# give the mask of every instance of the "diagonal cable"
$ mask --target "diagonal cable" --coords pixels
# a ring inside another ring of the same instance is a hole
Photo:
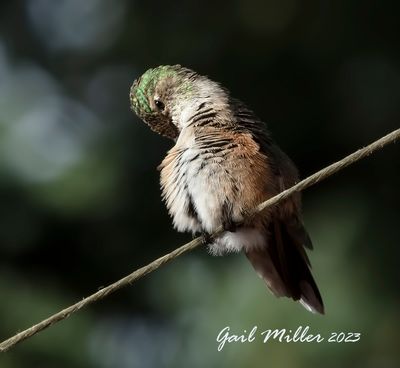
[[[36,324],[27,329],[20,332],[0,343],[0,352],[5,352],[13,347],[17,344],[27,339],[58,322],[63,320],[79,310],[104,298],[110,294],[122,288],[127,286],[176,258],[182,254],[194,249],[202,244],[202,238],[199,237],[167,254],[136,270],[130,274],[91,295]],[[311,175],[290,188],[267,200],[258,205],[254,211],[253,215],[264,210],[268,207],[275,205],[296,192],[301,191],[323,180],[346,167],[368,156],[400,138],[400,128],[366,146],[360,149],[340,160]],[[220,226],[211,236],[216,236],[224,231]]]

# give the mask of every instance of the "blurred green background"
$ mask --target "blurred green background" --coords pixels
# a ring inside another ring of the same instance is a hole
[[[400,1],[364,1],[239,0],[228,2],[185,1],[33,0],[0,2],[0,340],[6,338],[186,242],[191,236],[175,233],[161,199],[156,168],[173,143],[153,133],[130,112],[128,95],[131,82],[150,66],[179,63],[219,81],[257,112],[268,124],[274,138],[295,161],[304,177],[400,126]],[[310,255],[315,275],[326,303],[326,317],[312,315],[290,300],[273,298],[243,256],[210,257],[203,248],[185,255],[142,280],[41,333],[0,356],[0,368],[51,367],[147,368],[158,367],[398,367],[400,363],[399,225],[400,149],[397,143],[308,190],[303,195],[305,221],[316,248]],[[218,353],[216,338],[220,330],[228,325],[237,335],[258,325],[259,331],[271,328],[295,329],[309,324],[312,333],[361,332],[361,340],[356,343],[287,344],[277,342],[227,345]]]

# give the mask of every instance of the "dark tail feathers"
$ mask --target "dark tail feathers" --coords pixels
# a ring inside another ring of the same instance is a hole
[[[299,301],[308,311],[324,314],[324,308],[321,296],[310,270],[310,263],[306,253],[304,247],[312,248],[311,242],[306,231],[301,223],[296,219],[291,222],[276,220],[272,221],[268,230],[268,242],[265,248],[247,251],[246,255],[259,275],[263,278],[270,290],[277,296],[287,296]]]

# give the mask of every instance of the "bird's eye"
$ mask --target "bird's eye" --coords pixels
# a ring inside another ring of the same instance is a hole
[[[161,111],[163,111],[165,109],[165,105],[164,104],[161,100],[157,99],[155,99],[154,102],[157,108]]]

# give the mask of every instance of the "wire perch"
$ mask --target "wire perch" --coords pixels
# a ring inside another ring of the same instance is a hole
[[[12,348],[17,344],[27,339],[58,322],[63,320],[83,308],[104,298],[114,292],[129,285],[148,274],[181,255],[196,248],[202,244],[202,238],[198,237],[190,242],[185,244],[171,252],[153,261],[149,264],[136,270],[130,274],[89,296],[25,330],[22,331],[0,343],[0,352],[5,352]],[[260,212],[271,206],[275,205],[292,194],[303,190],[323,180],[346,167],[396,141],[400,136],[400,129],[397,129],[367,146],[358,150],[353,153],[315,173],[288,189],[258,205],[254,210],[253,214]],[[210,236],[216,236],[223,232],[222,226]]]

